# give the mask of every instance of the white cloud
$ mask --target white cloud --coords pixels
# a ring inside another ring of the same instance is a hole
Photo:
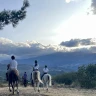
[[[67,3],[68,3],[72,0],[65,0],[66,2]]]
[[[56,50],[60,50],[60,48],[58,47],[53,46],[49,45],[46,46],[42,44],[35,41],[31,41],[21,42],[14,42],[8,39],[4,38],[0,38],[0,53],[1,57],[6,56],[4,57],[9,56],[11,56],[13,54],[17,56],[26,56],[24,55],[28,56],[26,55],[30,56],[28,55],[33,56],[37,56],[45,54],[49,54],[58,51]]]
[[[72,1],[81,1],[79,0],[65,0],[66,3],[70,3]]]
[[[17,43],[5,38],[0,38],[0,59],[9,58],[10,58],[11,55],[15,55],[17,59],[18,58],[29,57],[42,55],[47,54],[53,53],[56,52],[76,52],[74,51],[79,52],[96,52],[96,43],[95,39],[96,40],[95,38],[94,41],[90,41],[93,39],[80,39],[79,41],[79,38],[77,43],[75,42],[76,40],[73,41],[76,43],[75,45],[80,42],[81,45],[82,45],[82,44],[86,46],[79,46],[73,47],[68,46],[54,45],[46,45],[46,46],[40,43],[35,41],[34,43],[34,41],[18,42]],[[68,44],[68,42],[71,43],[73,42],[67,41]],[[65,42],[64,45],[66,45]],[[63,40],[62,42],[64,42]]]

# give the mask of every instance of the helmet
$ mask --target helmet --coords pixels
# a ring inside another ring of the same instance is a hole
[[[37,63],[37,60],[35,60],[35,63]]]
[[[11,56],[11,59],[14,60],[15,58],[15,56]]]

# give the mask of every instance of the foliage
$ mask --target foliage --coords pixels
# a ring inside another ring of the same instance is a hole
[[[79,67],[77,72],[73,72],[65,73],[61,75],[58,75],[54,77],[54,81],[60,84],[63,83],[66,85],[71,85],[72,84],[79,85],[84,88],[95,88],[96,86],[96,64],[90,64],[86,66],[84,66],[84,65],[80,67]]]
[[[20,10],[16,11],[18,10],[5,10],[4,8],[4,10],[0,12],[0,30],[3,29],[4,26],[9,24],[12,23],[13,27],[17,27],[16,26],[20,20],[23,20],[26,16],[26,11],[27,13],[26,8],[29,7],[29,3],[28,0],[24,0],[23,5]]]
[[[71,72],[69,73],[65,73],[61,75],[58,75],[53,78],[54,81],[61,84],[62,83],[64,83],[66,85],[71,85],[73,81],[74,82],[75,81],[77,77],[77,73],[75,72]]]
[[[90,64],[87,66],[83,66],[79,67],[78,72],[78,80],[81,86],[81,87],[90,88],[95,88],[96,86],[96,64]]]

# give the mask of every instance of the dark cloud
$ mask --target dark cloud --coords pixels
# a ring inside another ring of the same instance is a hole
[[[92,4],[91,5],[93,13],[96,14],[96,0],[92,0]]]
[[[77,47],[81,45],[81,46],[92,45],[96,45],[96,41],[95,43],[94,40],[90,38],[86,39],[72,39],[69,41],[61,42],[60,45],[68,47]]]

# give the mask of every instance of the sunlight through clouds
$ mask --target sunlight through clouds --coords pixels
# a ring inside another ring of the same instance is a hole
[[[82,38],[80,39],[87,38],[95,38],[96,34],[96,30],[95,26],[96,20],[96,16],[94,15],[73,15],[73,16],[69,18],[69,21],[68,19],[65,23],[65,21],[61,23],[58,27],[58,29],[57,27],[54,31],[56,32],[56,34],[53,38],[52,36],[53,39],[58,41],[59,42],[65,40],[69,40],[71,38]]]
[[[65,0],[66,2],[67,3],[68,3],[72,0]]]
[[[66,3],[70,3],[72,1],[81,1],[79,0],[65,0]]]

